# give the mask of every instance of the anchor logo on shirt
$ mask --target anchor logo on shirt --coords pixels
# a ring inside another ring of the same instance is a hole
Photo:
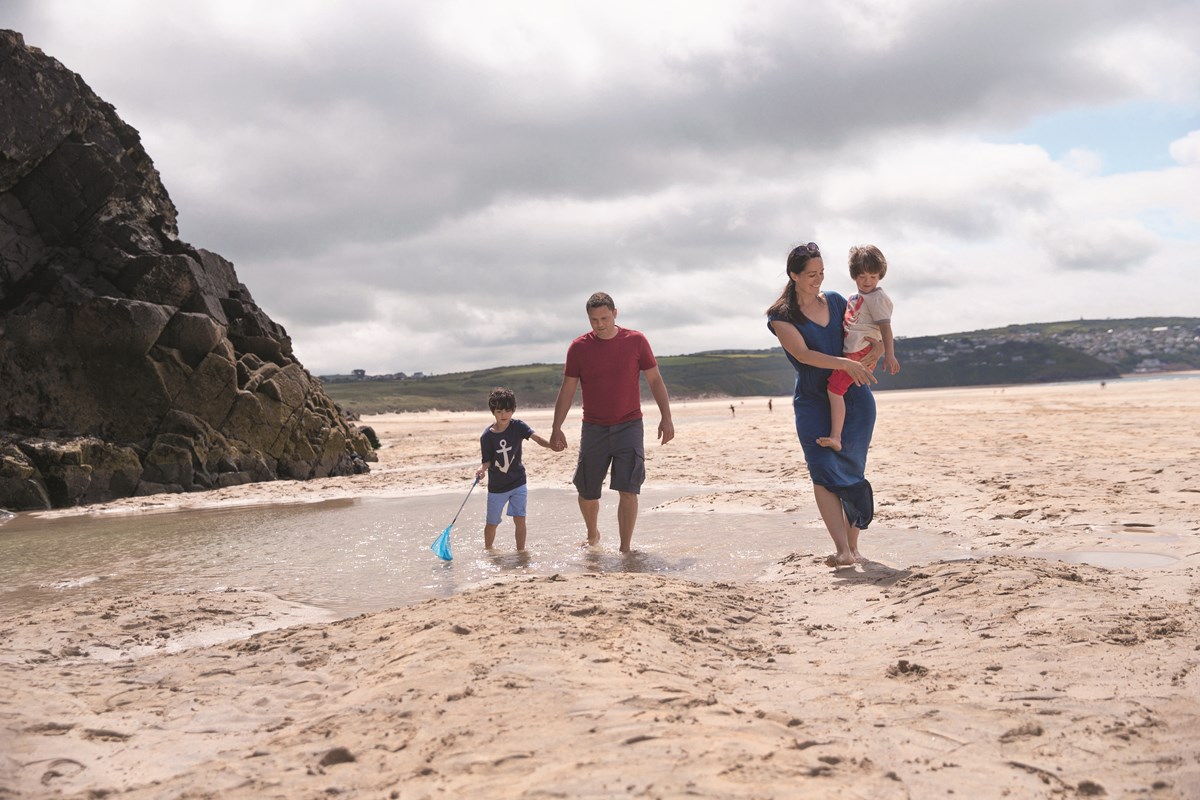
[[[512,450],[507,444],[506,439],[501,439],[496,452],[502,455],[503,459],[502,464],[497,464],[498,469],[503,473],[507,474],[511,465],[511,461],[510,454]]]

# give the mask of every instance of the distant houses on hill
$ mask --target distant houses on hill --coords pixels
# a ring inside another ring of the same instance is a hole
[[[877,389],[896,389],[1117,378],[1122,374],[1163,372],[1200,369],[1200,321],[1193,318],[1153,318],[1130,320],[1088,321],[1019,325],[939,336],[897,339],[896,350],[903,367],[898,376],[882,375]]]
[[[1200,327],[1190,320],[1182,324],[1156,324],[1132,325],[1125,321],[1110,327],[1094,322],[1071,327],[1064,323],[1062,331],[1046,325],[1011,326],[1003,329],[957,334],[950,336],[900,340],[905,351],[934,363],[946,362],[992,346],[1015,343],[1048,342],[1083,353],[1113,366],[1123,373],[1142,373],[1199,368],[1200,364]]]
[[[1200,358],[1200,329],[1181,326],[1157,326],[1147,329],[1108,329],[1102,332],[1088,332],[1066,333],[1052,336],[1059,344],[1086,352],[1101,360],[1120,366],[1129,365],[1129,371],[1139,373],[1160,371],[1195,366]]]

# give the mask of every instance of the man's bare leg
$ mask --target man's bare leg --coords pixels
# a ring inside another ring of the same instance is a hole
[[[630,552],[632,538],[638,514],[638,495],[634,493],[621,491],[619,495],[618,518],[620,541],[620,552],[625,553]]]
[[[598,528],[598,517],[600,509],[600,500],[586,500],[581,495],[578,500],[579,507],[584,520],[587,531],[587,540],[583,545],[597,545],[600,540],[600,532]]]

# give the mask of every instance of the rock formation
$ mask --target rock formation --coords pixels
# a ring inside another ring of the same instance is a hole
[[[69,506],[133,495],[198,490],[280,478],[305,479],[365,471],[374,453],[365,436],[351,424],[294,356],[288,334],[257,306],[227,259],[178,240],[175,208],[137,134],[75,74],[10,31],[0,31],[0,507],[14,510]]]

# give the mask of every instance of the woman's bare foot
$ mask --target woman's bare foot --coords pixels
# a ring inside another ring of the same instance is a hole
[[[838,569],[855,566],[857,562],[852,555],[833,554],[827,557],[824,562],[826,566],[832,567]]]
[[[579,547],[593,547],[599,545],[600,541],[600,534],[598,533],[592,534],[590,533],[585,541],[580,543]]]
[[[820,437],[816,439],[816,444],[833,450],[839,453],[842,448],[840,437],[836,438],[832,437]]]

